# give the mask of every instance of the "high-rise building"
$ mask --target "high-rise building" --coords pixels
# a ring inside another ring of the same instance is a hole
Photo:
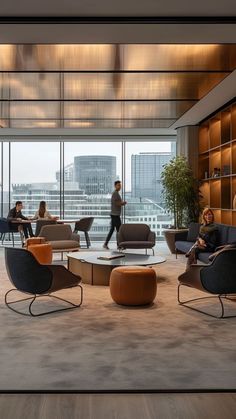
[[[72,162],[64,167],[64,182],[72,182],[74,179],[74,165]],[[56,181],[59,182],[60,182],[60,171],[57,171],[56,174]]]
[[[162,196],[161,173],[164,165],[169,162],[171,158],[175,156],[175,143],[172,147],[170,152],[147,152],[134,155],[131,156],[131,194],[133,198],[145,198],[160,203],[162,200]]]
[[[95,194],[104,194],[111,193],[113,189],[114,182],[116,179],[116,157],[112,156],[95,155],[91,156],[78,156],[74,157],[74,180],[79,183],[79,187],[88,195]]]

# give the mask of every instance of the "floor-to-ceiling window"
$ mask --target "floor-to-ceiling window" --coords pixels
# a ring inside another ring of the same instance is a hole
[[[0,146],[0,214],[4,213],[3,212],[3,176],[2,169],[3,171],[2,159],[3,147],[3,143],[1,143]]]
[[[114,185],[114,181],[118,179],[123,182],[122,195],[127,202],[122,215],[123,222],[130,223],[147,223],[156,234],[159,241],[163,238],[163,229],[167,228],[172,222],[171,215],[166,212],[162,197],[161,172],[164,164],[168,162],[175,154],[175,142],[143,141],[80,141],[76,142],[58,141],[22,141],[2,142],[1,147],[1,165],[0,169],[1,177],[1,216],[6,217],[10,207],[14,205],[16,200],[21,200],[24,204],[24,215],[33,216],[41,200],[45,200],[49,210],[52,214],[72,221],[86,217],[94,217],[94,222],[90,233],[92,242],[103,242],[109,229],[110,219],[110,200]]]
[[[27,216],[33,216],[37,209],[41,200],[47,201],[48,210],[54,215],[60,216],[60,178],[57,178],[57,174],[60,170],[60,142],[30,142],[11,142],[10,175],[10,202],[13,207],[17,200],[23,201],[24,208],[23,213]]]
[[[90,233],[91,241],[103,241],[109,229],[110,217],[110,199],[113,189],[115,180],[122,179],[122,142],[108,142],[69,142],[64,144],[64,217],[70,219],[78,219],[84,217],[94,217],[94,221]],[[82,240],[84,235],[81,235]]]
[[[5,142],[3,143],[2,152],[2,188],[3,186],[2,195],[2,200],[3,198],[2,206],[1,211],[2,209],[2,215],[3,217],[7,217],[9,211],[10,205],[10,153],[10,144],[9,142]]]
[[[163,165],[169,162],[171,158],[175,156],[175,142],[127,142],[125,145],[125,198],[127,202],[125,209],[125,218],[126,222],[137,223],[144,223],[149,225],[152,231],[155,231],[157,237],[163,237],[163,229],[168,228],[171,222],[171,216],[166,213],[163,201],[162,191],[161,174],[163,169]]]

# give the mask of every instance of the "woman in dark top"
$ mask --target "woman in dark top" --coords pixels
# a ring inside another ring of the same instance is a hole
[[[202,215],[202,222],[199,230],[199,234],[195,244],[192,247],[186,255],[188,257],[187,268],[192,264],[197,263],[198,254],[201,252],[214,252],[218,244],[218,228],[214,222],[214,215],[211,209],[205,208]]]

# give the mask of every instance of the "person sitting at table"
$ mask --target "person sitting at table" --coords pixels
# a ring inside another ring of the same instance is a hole
[[[10,209],[9,213],[7,217],[7,220],[11,222],[12,221],[16,221],[27,220],[29,219],[22,214],[23,205],[22,201],[16,201],[15,206],[14,208]],[[30,234],[30,237],[34,237],[34,235],[32,229],[31,223],[11,223],[11,230],[17,232],[17,231],[21,232],[23,230],[25,238],[27,239]]]
[[[58,218],[51,215],[49,211],[47,210],[46,206],[46,202],[44,201],[40,201],[38,212],[37,210],[33,218],[33,219],[38,220],[57,220]]]

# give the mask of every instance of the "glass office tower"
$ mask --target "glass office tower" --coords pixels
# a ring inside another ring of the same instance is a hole
[[[116,173],[116,156],[92,155],[94,156],[89,155],[87,156],[74,156],[74,180],[79,183],[81,189],[84,190],[85,194],[91,195],[92,194],[105,194],[113,192],[114,182],[117,176]]]
[[[143,152],[131,156],[131,192],[133,198],[139,198],[140,200],[144,198],[152,200],[152,201],[160,204],[162,201],[162,192],[161,175],[164,165],[168,163],[175,155],[175,150],[172,142],[171,152]]]

